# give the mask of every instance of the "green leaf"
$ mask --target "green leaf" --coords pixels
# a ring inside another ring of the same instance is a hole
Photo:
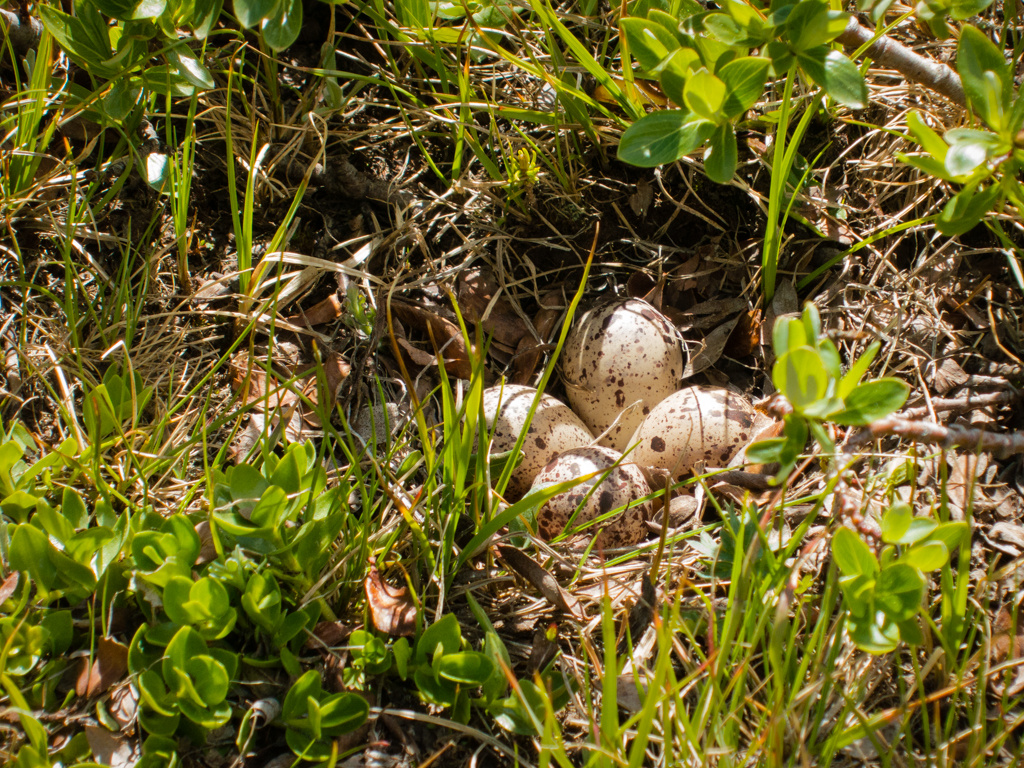
[[[860,380],[867,371],[881,348],[881,343],[875,340],[854,363],[840,381],[837,390],[837,396],[841,399],[845,399],[858,385]]]
[[[866,84],[858,68],[850,59],[840,52],[823,46],[797,54],[797,58],[801,67],[816,84],[823,88],[828,96],[839,103],[854,109],[862,109],[866,107],[868,100]]]
[[[934,158],[940,162],[944,161],[948,146],[938,133],[924,122],[917,111],[911,111],[907,116],[907,123],[909,131],[920,145]]]
[[[275,12],[278,5],[283,0],[234,0],[234,9],[236,17],[243,27],[247,29],[256,26]]]
[[[28,573],[39,585],[48,591],[54,588],[57,578],[57,571],[50,558],[51,551],[56,552],[45,534],[33,525],[27,523],[18,526],[11,539],[9,556],[11,569]]]
[[[302,0],[281,0],[276,13],[270,16],[263,24],[262,30],[264,38],[269,46],[275,51],[282,51],[290,47],[298,37],[302,26],[303,11]]]
[[[633,17],[624,19],[621,24],[627,40],[630,52],[640,64],[643,69],[649,72],[656,72],[666,58],[681,46],[675,36],[661,25],[642,19]]]
[[[485,684],[495,671],[495,666],[491,659],[479,652],[470,651],[445,655],[440,662],[438,673],[441,677],[453,682],[476,686],[481,686]]]
[[[718,76],[725,85],[727,93],[723,106],[723,111],[726,117],[732,119],[740,116],[749,109],[762,97],[771,62],[768,58],[754,57],[744,57],[725,64],[718,72]]]
[[[947,173],[954,177],[965,177],[970,175],[978,168],[986,163],[996,147],[988,138],[995,136],[978,131],[972,131],[972,133],[981,135],[981,140],[975,141],[965,138],[955,142],[949,149],[944,159],[944,167]]]
[[[854,531],[845,527],[840,527],[833,536],[832,547],[833,556],[842,573],[847,576],[872,575],[878,573],[879,569],[878,561],[870,549]]]
[[[925,572],[933,571],[945,565],[949,558],[949,551],[944,543],[940,541],[926,541],[917,544],[912,547],[900,557],[898,562]]]
[[[224,701],[227,695],[230,683],[227,672],[221,664],[208,655],[199,655],[191,658],[187,661],[185,670],[192,679],[199,694],[205,704],[209,707],[213,707]]]
[[[458,652],[461,641],[461,630],[455,614],[447,614],[426,629],[416,644],[415,653],[416,662],[422,664],[429,660],[440,646],[444,654],[452,654]]]
[[[618,149],[618,158],[622,161],[636,166],[649,168],[673,162],[695,150],[711,136],[715,128],[715,124],[695,117],[685,110],[663,110],[646,116],[632,125],[623,133]]]
[[[725,123],[717,128],[710,140],[704,156],[704,166],[707,176],[713,181],[720,184],[726,184],[732,179],[737,163],[737,142],[731,123]]]
[[[450,707],[454,705],[458,691],[457,684],[446,680],[440,681],[435,677],[429,665],[419,665],[414,674],[414,680],[423,698],[430,703],[445,707]]]
[[[930,536],[937,527],[937,523],[932,518],[924,517],[915,517],[910,521],[910,525],[900,538],[892,543],[903,545],[913,544]]]
[[[901,408],[909,395],[910,387],[901,380],[893,378],[882,378],[859,385],[845,397],[845,410],[833,415],[832,419],[837,423],[846,425],[866,426],[893,413]]]
[[[927,535],[927,541],[939,541],[945,544],[947,548],[950,552],[957,550],[965,540],[969,537],[970,529],[968,523],[962,521],[960,522],[948,522],[937,526]]]
[[[924,581],[918,570],[900,561],[882,570],[877,579],[875,594],[876,605],[894,621],[906,621],[916,615],[920,609],[924,590]]]
[[[828,4],[819,0],[803,0],[795,6],[786,19],[786,31],[792,50],[798,54],[821,46],[829,40]]]
[[[773,349],[777,357],[784,355],[787,351],[808,345],[808,340],[802,323],[798,319],[784,317],[776,320],[773,330]]]
[[[349,692],[340,692],[327,697],[322,701],[320,708],[320,715],[324,734],[328,736],[336,736],[351,732],[366,722],[369,714],[369,705],[363,697],[355,693]]]
[[[314,670],[309,670],[294,682],[288,692],[282,705],[281,718],[287,725],[291,720],[302,717],[307,711],[307,701],[311,698],[318,701],[322,694],[322,685],[320,675]]]
[[[682,107],[686,105],[683,94],[686,81],[692,73],[694,66],[700,66],[700,55],[691,48],[681,48],[671,55],[661,70],[659,79],[664,93],[675,105]]]
[[[963,234],[969,231],[979,224],[984,216],[994,207],[1000,191],[1000,185],[992,185],[980,192],[976,192],[970,188],[965,188],[947,202],[935,224],[936,229],[941,233],[947,236],[953,236]]]
[[[1008,66],[1001,51],[989,39],[985,34],[972,25],[963,25],[957,51],[957,68],[967,97],[972,106],[987,124],[994,128],[999,128],[1002,121],[1001,108],[1003,104],[1001,97],[998,110],[994,111],[988,95],[990,86],[986,81],[985,72],[989,71],[994,72],[1002,84],[1003,95],[1007,96],[1012,85]]]
[[[916,619],[912,619],[902,622],[897,622],[902,640],[912,646],[918,646],[924,644],[925,638],[921,628],[920,621]]]
[[[898,502],[882,515],[881,526],[882,539],[885,543],[894,544],[899,543],[910,527],[913,517],[913,513],[910,505],[904,502]]]
[[[787,442],[785,438],[771,438],[753,443],[746,448],[745,455],[747,462],[755,464],[768,464],[778,462],[783,445]]]
[[[215,84],[210,72],[200,61],[193,51],[185,45],[178,45],[167,52],[168,60],[175,65],[179,74],[193,85],[201,89],[212,89]]]
[[[827,393],[829,378],[817,351],[809,347],[798,347],[782,355],[773,366],[773,382],[778,390],[782,392],[792,405],[799,411],[823,398]]]
[[[896,648],[900,638],[899,626],[886,615],[882,614],[880,618],[875,615],[861,616],[850,616],[848,620],[848,629],[851,638],[860,649],[875,654],[883,654],[892,652]]]
[[[696,114],[716,124],[723,119],[722,109],[726,94],[726,87],[722,80],[705,69],[701,68],[691,75],[684,87],[683,96],[687,107]]]

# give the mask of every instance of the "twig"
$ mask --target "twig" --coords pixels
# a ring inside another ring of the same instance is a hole
[[[933,398],[931,402],[933,408],[936,413],[945,413],[952,412],[959,413],[995,405],[1005,405],[1018,399],[1022,395],[1016,391],[1004,391],[1000,392],[980,394],[969,391],[964,397],[952,398]],[[899,416],[907,420],[919,419],[930,415],[926,406],[905,409]]]
[[[847,450],[853,449],[874,439],[886,436],[897,436],[925,443],[934,444],[947,449],[956,445],[977,451],[991,452],[996,458],[1003,458],[1024,452],[1024,432],[1014,432],[1006,434],[996,434],[979,429],[954,425],[946,426],[931,422],[917,421],[895,416],[890,416],[872,423],[865,431],[855,436],[846,446]]]
[[[863,56],[871,58],[878,65],[896,70],[907,79],[918,83],[937,93],[946,97],[960,106],[966,107],[966,98],[960,78],[949,66],[920,55],[905,46],[886,36],[882,36],[865,49]],[[855,17],[851,17],[850,21],[843,33],[836,40],[849,49],[858,49],[868,43],[875,36],[875,31],[861,25]]]

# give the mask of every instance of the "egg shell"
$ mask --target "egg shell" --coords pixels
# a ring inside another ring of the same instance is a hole
[[[550,498],[537,512],[538,530],[541,536],[549,540],[562,533],[578,506],[585,504],[573,520],[573,526],[578,527],[630,502],[648,495],[651,490],[640,469],[633,463],[614,464],[621,459],[621,453],[606,447],[592,446],[572,449],[561,454],[544,468],[534,479],[533,489],[547,484],[571,480],[596,471],[611,470],[602,481],[600,475],[583,482],[571,490]],[[642,540],[647,534],[645,523],[649,516],[649,501],[631,506],[621,514],[602,525],[603,530],[599,544],[607,548],[631,546]],[[599,480],[600,483],[584,504],[584,499]],[[587,529],[591,535],[596,532],[596,528]]]
[[[652,408],[677,389],[684,369],[683,351],[676,329],[670,320],[648,303],[637,298],[613,302],[589,311],[574,326],[567,338],[562,357],[562,367],[569,403],[596,437],[609,428],[625,407],[640,400],[640,405],[622,417],[611,432],[598,443],[619,451],[625,450],[629,438]]]
[[[530,487],[534,478],[543,467],[564,451],[587,445],[593,441],[593,436],[587,427],[567,405],[550,395],[544,394],[535,412],[522,447],[524,459],[513,473],[506,489],[506,498],[514,501],[522,497]],[[537,391],[534,387],[508,384],[489,388],[483,393],[483,405],[488,428],[492,433],[491,453],[500,453],[512,449],[525,426],[527,417]]]
[[[711,467],[724,467],[755,435],[757,412],[746,398],[723,388],[693,386],[675,392],[655,406],[631,438],[629,444],[637,446],[630,455],[630,459],[640,465],[667,469],[677,478],[689,473],[697,462],[702,461]]]

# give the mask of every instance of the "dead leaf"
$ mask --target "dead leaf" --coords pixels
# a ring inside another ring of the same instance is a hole
[[[996,549],[1012,557],[1019,557],[1024,551],[1024,526],[1008,522],[998,522],[989,527],[988,531],[984,534],[990,545]]]
[[[88,664],[88,657],[84,658],[82,668],[76,684],[76,692],[78,696],[89,698],[97,694],[105,692],[108,688],[123,677],[128,672],[128,648],[114,640],[107,638],[101,638],[97,641],[95,654],[92,665]]]
[[[937,367],[934,362],[929,364],[929,369],[933,371],[930,377],[937,394],[944,395],[969,380],[969,376],[953,358],[946,358]]]
[[[647,696],[647,687],[641,682],[639,690],[633,674],[625,674],[617,677],[616,699],[619,706],[631,714],[643,710],[643,703]]]
[[[397,588],[383,581],[376,566],[372,566],[365,580],[364,586],[373,623],[377,630],[393,636],[411,636],[415,633],[416,617],[416,607],[411,598],[406,587]]]
[[[498,545],[497,549],[500,555],[512,569],[535,587],[549,602],[578,619],[583,619],[582,611],[576,598],[562,588],[555,577],[541,567],[537,562],[515,547]]]
[[[968,489],[973,485],[973,496],[975,502],[987,502],[986,497],[980,486],[983,480],[989,461],[987,454],[964,453],[951,455],[949,462],[951,468],[947,485],[947,492],[951,510],[951,519],[963,521],[968,504]]]
[[[543,355],[545,346],[550,338],[556,323],[567,303],[562,286],[557,286],[544,295],[540,302],[541,308],[534,317],[534,328],[540,344],[528,333],[519,341],[513,366],[512,383],[528,385]]]
[[[730,318],[747,309],[747,303],[745,299],[736,298],[732,299],[716,299],[703,302],[693,306],[681,316],[683,329],[690,329],[705,330],[719,326],[725,318]]]
[[[130,768],[137,763],[140,755],[136,752],[133,742],[100,726],[85,725],[85,734],[94,759],[100,764],[116,768]]]
[[[695,354],[691,356],[684,370],[682,378],[685,379],[713,365],[722,355],[727,341],[738,321],[740,316],[736,316],[714,330],[705,337],[702,348]]]
[[[558,635],[558,622],[551,622],[546,625],[543,620],[539,620],[535,629],[533,639],[530,656],[527,662],[527,673],[531,675],[544,669],[554,657],[558,649],[557,639]]]
[[[762,312],[758,309],[745,311],[740,315],[737,323],[726,343],[725,350],[729,357],[736,358],[742,358],[750,355],[760,348],[761,332],[761,322]]]
[[[627,281],[626,292],[629,297],[634,298],[643,298],[655,288],[657,283],[650,275],[642,271],[636,271],[631,274]]]
[[[8,600],[17,588],[20,578],[20,572],[16,571],[8,576],[0,587],[0,605],[1,605]]]
[[[662,310],[664,302],[664,292],[666,281],[662,278],[643,296],[643,300],[652,306],[660,312]]]
[[[454,323],[428,310],[403,302],[394,301],[391,305],[392,311],[406,326],[416,329],[432,340],[432,346],[442,354],[449,373],[463,379],[470,379],[472,370],[465,341],[460,328]],[[424,366],[436,364],[435,355],[429,354],[430,363],[421,363],[414,357],[412,361]],[[412,345],[406,342],[403,346],[411,355]]]
[[[138,694],[128,681],[112,689],[107,707],[110,713],[118,723],[122,730],[126,729],[135,723],[138,707]]]
[[[1005,608],[1001,608],[992,623],[992,637],[990,651],[992,662],[999,663],[1012,659],[1017,659],[1024,655],[1024,613],[1019,611],[1015,635],[1011,636],[1010,631],[1014,628],[1011,613]],[[990,689],[997,695],[1017,696],[1024,688],[1024,668],[1018,666],[1015,670],[1013,679],[1006,685],[1004,675],[994,676],[989,679]]]
[[[342,316],[343,308],[341,300],[335,292],[307,310],[301,310],[298,314],[288,318],[288,321],[300,327],[313,327],[331,322]]]
[[[217,554],[212,535],[211,529],[208,521],[204,520],[195,525],[195,530],[200,539],[201,545],[200,551],[197,557],[195,565],[200,566],[213,561],[217,558]]]
[[[653,200],[654,195],[652,186],[645,178],[641,178],[636,187],[636,191],[628,197],[628,202],[635,216],[644,217]]]
[[[312,631],[312,635],[305,644],[305,648],[312,650],[320,650],[325,647],[333,647],[340,646],[352,633],[352,628],[343,622],[337,621],[323,621],[316,624]]]
[[[514,350],[522,338],[530,332],[525,320],[516,313],[511,302],[501,292],[501,287],[490,269],[473,267],[460,273],[458,285],[458,302],[465,319],[470,322],[481,324],[485,333],[492,336],[495,342]]]

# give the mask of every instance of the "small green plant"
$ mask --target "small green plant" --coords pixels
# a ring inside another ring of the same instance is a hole
[[[304,674],[293,684],[283,702],[280,718],[286,729],[286,739],[289,746],[298,757],[312,761],[327,761],[332,759],[333,738],[355,730],[366,721],[369,711],[369,706],[363,697],[355,693],[343,692],[327,695],[322,691],[321,676],[316,670],[310,670]]]
[[[161,625],[150,627],[143,625],[136,633],[129,649],[129,669],[136,677],[140,694],[139,722],[148,733],[168,737],[179,733],[190,736],[199,744],[205,739],[205,732],[221,726],[231,718],[231,705],[226,701],[232,680],[237,676],[238,654],[222,648],[209,646],[198,631],[187,625],[175,631],[173,626]]]
[[[909,503],[893,504],[883,515],[881,521],[881,552],[877,555],[853,528],[839,527],[832,539],[833,557],[842,574],[840,579],[845,605],[849,613],[847,624],[852,639],[861,649],[876,653],[892,652],[901,639],[912,645],[923,645],[924,637],[918,618],[921,612],[927,583],[925,574],[942,568],[948,563],[951,554],[970,533],[966,522],[948,522],[940,524],[930,517],[915,517]]]
[[[1024,164],[1024,100],[1016,91],[1013,65],[1006,62],[1002,52],[977,28],[967,25],[962,28],[957,50],[957,68],[970,106],[984,126],[957,128],[945,132],[941,137],[914,112],[907,116],[909,135],[921,146],[925,154],[899,155],[901,160],[922,170],[934,177],[959,186],[959,191],[952,195],[935,221],[935,228],[947,236],[963,235],[983,221],[1002,240],[1013,272],[1019,284],[1024,285],[1024,276],[1014,255],[1020,251],[1005,231],[999,218],[991,215],[1010,207],[1019,215],[1024,208],[1024,193],[1018,180]]]
[[[92,116],[118,123],[128,118],[145,94],[155,93],[173,97],[189,97],[196,89],[203,90],[214,87],[213,78],[199,55],[190,47],[190,41],[204,41],[220,13],[222,0],[148,0],[138,3],[121,2],[117,0],[77,0],[73,16],[51,5],[40,5],[39,11],[42,22],[72,60],[96,78],[107,83],[100,87],[104,92],[99,112],[94,110]],[[179,36],[179,30],[188,30],[191,34],[183,38]],[[115,20],[111,27],[107,19]]]

